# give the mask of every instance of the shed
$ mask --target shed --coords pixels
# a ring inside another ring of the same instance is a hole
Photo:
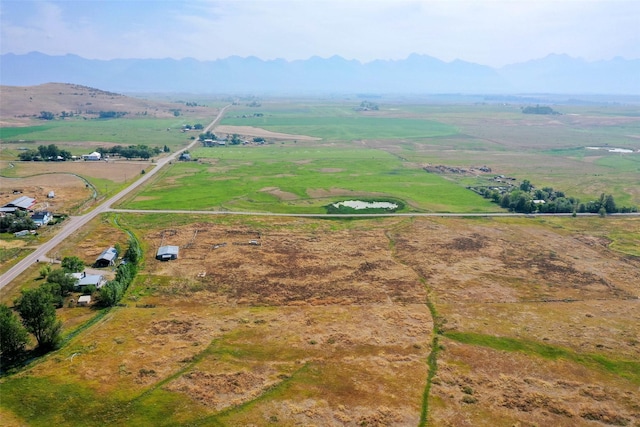
[[[163,261],[174,260],[178,258],[179,250],[179,246],[174,246],[168,245],[166,246],[161,246],[158,250],[156,255],[156,259]]]
[[[83,295],[78,298],[78,303],[77,301],[78,306],[88,306],[91,302],[91,296],[89,295]]]
[[[102,253],[96,260],[94,264],[98,268],[102,267],[106,267],[114,265],[118,254],[114,247],[111,247],[102,252]]]

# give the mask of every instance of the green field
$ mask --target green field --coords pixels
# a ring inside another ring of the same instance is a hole
[[[115,143],[123,145],[131,145],[144,144],[152,146],[161,146],[165,144],[176,147],[184,144],[189,135],[179,132],[183,124],[194,124],[199,122],[206,126],[211,118],[203,118],[199,119],[180,117],[170,119],[150,118],[93,119],[72,118],[48,122],[44,124],[25,127],[6,127],[0,128],[0,138],[4,143],[13,142],[32,148],[37,148],[37,146],[25,145],[25,142],[36,142],[40,144],[67,142],[96,142]],[[167,131],[168,127],[172,131]]]
[[[457,134],[457,128],[432,120],[399,118],[365,117],[354,115],[338,115],[337,110],[334,115],[320,116],[305,116],[291,117],[273,116],[253,118],[227,118],[222,121],[222,125],[247,126],[253,126],[284,133],[313,136],[328,140],[347,141],[357,139],[411,139],[426,138]]]
[[[399,158],[382,150],[355,148],[349,146],[333,147],[292,146],[270,145],[271,146],[209,149],[201,148],[192,153],[195,157],[212,163],[176,163],[133,199],[123,203],[122,207],[137,209],[170,209],[255,211],[268,212],[324,213],[324,205],[348,199],[361,198],[401,199],[406,205],[406,211],[464,212],[487,212],[499,210],[497,206],[457,184],[413,166],[408,166]]]
[[[563,115],[545,116],[522,114],[520,105],[471,103],[425,104],[381,100],[378,111],[356,111],[359,100],[340,99],[326,101],[298,100],[264,100],[257,108],[238,104],[228,110],[220,125],[250,126],[276,132],[322,138],[317,142],[269,140],[270,145],[263,147],[236,147],[241,151],[204,149],[193,150],[192,156],[205,160],[211,166],[192,166],[193,173],[176,168],[164,176],[185,186],[176,192],[174,184],[160,181],[124,206],[147,208],[158,206],[185,209],[184,201],[189,200],[192,209],[256,209],[274,211],[319,212],[321,205],[334,199],[312,197],[307,191],[341,189],[363,197],[373,193],[406,200],[408,210],[482,212],[496,209],[455,188],[482,182],[468,176],[445,176],[446,180],[422,176],[420,165],[439,164],[464,168],[486,165],[496,173],[529,180],[537,187],[553,187],[583,201],[595,199],[602,193],[613,194],[620,205],[640,205],[640,154],[612,154],[603,150],[587,150],[588,146],[617,147],[638,150],[637,136],[640,132],[640,122],[635,109],[629,106],[562,105],[555,108]],[[145,144],[153,146],[168,146],[173,150],[185,145],[198,132],[184,133],[178,131],[182,124],[207,123],[211,118],[179,117],[167,119],[129,118],[106,120],[65,119],[25,127],[0,129],[4,147],[0,156],[6,160],[14,160],[22,148],[35,148],[41,144],[56,143],[78,156],[101,144]],[[293,195],[282,198],[263,190],[273,187]],[[437,182],[443,191],[432,188]]]

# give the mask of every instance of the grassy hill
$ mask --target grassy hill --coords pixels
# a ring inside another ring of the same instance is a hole
[[[64,113],[92,117],[98,116],[100,111],[111,111],[132,116],[148,115],[156,117],[173,117],[176,110],[185,110],[186,106],[182,103],[170,102],[160,102],[131,97],[120,94],[80,85],[64,83],[49,83],[41,85],[20,87],[14,86],[0,86],[2,97],[0,104],[0,120],[37,118],[43,111],[52,112],[57,119]],[[199,107],[188,107],[192,110]]]

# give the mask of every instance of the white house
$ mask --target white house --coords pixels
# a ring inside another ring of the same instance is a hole
[[[81,273],[72,273],[72,276],[78,280],[75,286],[77,288],[82,289],[83,287],[92,285],[99,289],[104,285],[105,281],[104,277],[101,275],[91,274],[87,274],[85,271]]]
[[[102,160],[101,159],[102,155],[98,152],[93,152],[93,153],[86,155],[84,155],[82,156],[83,160],[96,161]]]
[[[36,211],[31,217],[35,224],[39,227],[43,226],[49,223],[53,217],[52,216],[51,212],[45,211]]]

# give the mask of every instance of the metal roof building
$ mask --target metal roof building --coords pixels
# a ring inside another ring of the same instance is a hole
[[[102,252],[102,253],[96,260],[94,265],[98,267],[105,267],[116,264],[114,263],[118,255],[117,250],[113,247],[111,247]]]
[[[174,260],[178,258],[179,250],[179,246],[174,246],[166,245],[168,246],[163,246],[159,248],[156,255],[156,259],[164,261],[170,260]]]
[[[26,196],[22,196],[5,205],[4,207],[11,208],[18,208],[24,210],[28,210],[32,208],[35,204],[37,199]]]

